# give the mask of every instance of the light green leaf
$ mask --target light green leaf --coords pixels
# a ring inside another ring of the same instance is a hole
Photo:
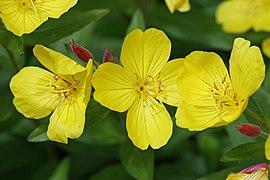
[[[143,151],[135,147],[131,142],[127,141],[127,142],[122,144],[120,148],[120,158],[124,166],[127,171],[131,175],[136,179],[145,180],[149,180],[153,179],[154,165],[154,151],[150,148],[146,149],[148,150]]]
[[[252,142],[250,143],[242,144],[238,146],[233,148],[226,153],[222,156],[221,161],[230,162],[228,161],[233,161],[248,160],[255,159],[264,158],[264,146],[265,142]]]
[[[79,12],[71,11],[62,15],[60,19],[50,19],[39,27],[39,28],[32,33],[28,35],[23,35],[22,38],[24,44],[29,45],[33,45],[38,44],[38,43],[47,45],[56,41],[73,33],[74,32],[78,31],[82,28],[88,24],[97,20],[108,14],[109,10],[105,9],[100,9],[96,10],[92,10],[84,12]]]
[[[145,30],[145,26],[144,17],[142,11],[139,9],[137,9],[134,14],[133,13],[132,19],[127,31],[127,34],[133,30],[137,28],[141,29],[143,31]]]
[[[44,123],[43,123],[39,126],[28,136],[27,140],[30,142],[40,142],[47,141],[49,140],[47,136],[47,130],[49,122],[48,121]]]
[[[70,165],[70,159],[68,158],[64,158],[66,159],[63,159],[56,169],[52,176],[48,179],[51,180],[66,180],[70,179],[68,177]]]

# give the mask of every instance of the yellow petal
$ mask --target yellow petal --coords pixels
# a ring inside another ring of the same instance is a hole
[[[216,13],[216,17],[217,23],[221,24],[223,29],[225,32],[234,33],[241,33],[245,32],[251,28],[252,28],[252,16],[253,14],[249,11],[255,7],[252,7],[252,1],[244,0],[245,1],[233,0],[230,1],[223,1],[218,7]]]
[[[238,173],[236,174],[231,174],[225,179],[228,180],[246,180],[246,178],[250,175],[248,174],[242,173]]]
[[[35,1],[36,7],[38,12],[42,13],[47,16],[51,18],[58,18],[63,14],[68,11],[71,7],[75,6],[78,0],[53,0],[55,1],[50,0],[46,0],[46,2],[43,1],[45,0],[37,0]]]
[[[92,87],[91,81],[93,73],[93,60],[90,59],[88,62],[87,66],[86,67],[87,72],[86,79],[85,92],[84,103],[87,105],[90,99],[90,98]]]
[[[174,13],[175,10],[178,10],[180,12],[185,12],[190,10],[190,5],[189,0],[165,0],[165,2],[168,8],[171,13]]]
[[[128,111],[126,123],[128,135],[132,141],[134,145],[143,150],[147,149],[149,145],[154,149],[157,149],[165,145],[168,141],[172,134],[172,129],[173,125],[169,114],[164,106],[154,99],[150,97],[145,101],[140,99],[134,103]]]
[[[270,58],[270,37],[268,38],[266,38],[262,43],[262,50],[265,55],[269,58]]]
[[[265,143],[265,155],[268,160],[270,160],[270,137],[269,135]]]
[[[183,103],[180,103],[176,113],[176,122],[177,126],[184,128],[188,128],[191,131],[199,131],[203,130],[207,128],[213,127],[218,123],[224,125],[225,122],[220,118],[221,116],[214,106],[198,106],[189,104],[185,102],[181,102]]]
[[[64,74],[62,75],[69,74],[74,74],[80,72],[85,71],[85,68],[80,65],[73,60],[58,52],[52,50],[44,46],[40,45],[35,45],[34,49],[33,50],[34,55],[35,55],[42,65],[43,65],[48,69],[53,72],[57,74]]]
[[[49,88],[50,82],[54,75],[47,71],[37,67],[25,67],[18,72],[11,80],[10,84],[10,88],[15,97],[13,102],[17,110],[25,116],[29,118],[39,119],[48,116],[55,108],[59,102],[58,94],[49,93]]]
[[[154,77],[160,72],[167,62],[169,58],[171,49],[171,45],[170,41],[163,31],[158,30],[153,28],[150,28],[143,32],[141,30],[137,29],[128,34],[124,41],[122,48],[121,55],[121,61],[125,69],[134,73],[139,76],[140,80],[145,79],[150,75]]]
[[[270,32],[270,25],[269,21],[270,15],[270,2],[268,1],[262,1],[261,3],[260,1],[262,7],[260,8],[255,8],[256,12],[256,13],[253,17],[253,27],[254,31],[265,31]],[[266,4],[263,4],[264,3]]]
[[[74,139],[80,137],[83,131],[85,122],[85,116],[86,106],[83,100],[83,98],[73,97],[68,100],[64,100],[56,109],[52,115],[50,119],[50,122],[48,128],[47,134],[49,139],[53,141],[56,141],[62,143],[68,143],[68,138],[70,138]]]
[[[265,75],[265,66],[260,49],[258,47],[254,46],[250,46],[250,42],[242,38],[239,38],[235,39],[231,55],[230,62],[230,71],[231,79],[237,98],[241,100],[245,100],[255,92],[261,85],[264,79]]]
[[[161,87],[160,87],[162,92],[160,96],[158,96],[158,99],[161,101],[173,106],[178,106],[178,105],[181,100],[180,95],[177,88],[177,79],[179,71],[179,69],[184,68],[184,64],[183,60],[185,59],[174,59],[176,60],[172,60],[167,63],[164,68],[161,72],[160,76],[161,82]]]
[[[180,73],[178,77],[178,88],[182,99],[187,102],[194,105],[203,106],[214,106],[214,102],[212,94],[211,95],[210,90],[215,82],[222,82],[225,76],[229,77],[227,70],[221,58],[217,54],[210,52],[194,51],[187,56],[184,62],[185,68],[181,69]],[[229,78],[226,79],[229,81]]]
[[[120,112],[126,111],[133,103],[138,95],[134,87],[136,82],[134,76],[121,66],[114,63],[107,62],[99,66],[93,76],[92,81],[93,86],[95,89],[94,96],[95,100],[102,104],[103,106],[107,107],[112,110]]]
[[[256,171],[255,171],[250,174],[242,173],[231,174],[225,179],[228,180],[268,180],[268,170],[266,169],[260,169]]]
[[[44,0],[40,0],[32,1],[34,0],[24,1],[4,0],[0,0],[0,7],[1,17],[7,29],[11,31],[15,34],[19,36],[33,32],[33,31],[50,17],[54,18],[58,18],[70,8],[74,6],[77,2],[77,0],[62,0],[54,1],[46,0],[44,3]]]

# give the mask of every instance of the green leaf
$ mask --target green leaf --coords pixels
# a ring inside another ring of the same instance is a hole
[[[260,87],[260,88],[252,97],[252,98],[257,106],[260,112],[260,116],[261,114],[266,121],[265,122],[269,124],[270,116],[269,105],[270,107],[270,94],[263,88],[265,87]]]
[[[29,45],[33,45],[38,44],[38,43],[47,45],[54,42],[79,30],[88,24],[97,20],[108,14],[109,10],[105,9],[100,9],[96,10],[92,10],[84,12],[81,12],[71,11],[62,15],[60,19],[49,19],[46,23],[42,24],[39,28],[32,33],[28,35],[23,35],[22,38],[24,44]]]
[[[129,176],[129,174],[125,171],[124,167],[120,164],[112,164],[114,165],[107,166],[101,170],[97,173],[90,177],[90,180],[111,180],[113,174],[113,179],[120,180],[132,180],[133,178]]]
[[[133,30],[137,28],[138,28],[144,31],[145,30],[145,26],[144,17],[142,11],[139,9],[137,9],[133,15],[132,19],[127,31],[127,34]]]
[[[230,161],[234,161],[247,160],[263,158],[264,156],[264,146],[265,142],[252,142],[250,143],[242,144],[238,146],[233,148],[226,153],[222,156],[221,161],[229,162]]]
[[[154,7],[151,16],[151,26],[158,27],[156,28],[162,29],[171,36],[179,40],[183,40],[183,41],[196,43],[198,45],[205,45],[212,48],[223,50],[230,50],[232,46],[233,40],[236,35],[225,34],[212,18],[207,16],[198,8],[192,5],[192,11],[185,13],[180,13],[170,14],[165,6],[158,7]]]
[[[0,111],[1,116],[0,121],[0,131],[6,130],[12,127],[19,122],[22,118],[22,117],[17,111],[13,105],[12,102],[13,96],[10,94],[0,97],[1,106]]]
[[[50,180],[68,180],[68,177],[70,165],[70,159],[68,158],[66,158],[62,160],[60,164],[59,164],[57,168],[53,174],[49,179]]]
[[[218,165],[220,156],[221,154],[221,149],[222,145],[221,145],[220,141],[217,136],[208,132],[204,132],[200,134],[199,133],[198,143],[199,149],[204,159],[204,161],[208,170],[208,172],[214,172],[216,169]]]
[[[235,173],[240,171],[246,167],[244,166],[236,166],[238,167],[233,167],[225,169],[222,170],[211,174],[199,179],[200,180],[213,180],[226,179],[226,178],[230,173],[235,172]]]
[[[135,147],[131,142],[127,141],[127,142],[122,144],[120,148],[120,158],[124,166],[128,173],[134,177],[136,179],[144,180],[148,180],[153,179],[154,165],[154,152],[151,148],[147,148],[149,149],[143,151]]]
[[[98,123],[95,124],[91,126],[85,127],[83,135],[77,140],[79,141],[88,144],[107,145],[117,144],[124,141],[126,137],[121,127],[121,126],[119,118],[114,117],[112,113],[109,115],[107,115],[107,117]]]
[[[23,50],[23,45],[21,39],[17,36],[5,29],[0,29],[0,44],[1,44],[6,48],[12,51],[18,52],[22,52]]]
[[[48,121],[43,123],[39,126],[29,135],[27,140],[30,142],[42,142],[47,141],[49,140],[47,136],[47,130],[49,122]]]
[[[89,102],[86,114],[86,127],[90,126],[94,124],[99,123],[109,115],[111,111],[98,103],[98,102],[95,101],[94,98],[91,98]]]

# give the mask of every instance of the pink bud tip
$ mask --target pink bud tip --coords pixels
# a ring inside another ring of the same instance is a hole
[[[247,123],[245,124],[240,124],[235,126],[235,128],[243,134],[244,134],[251,137],[258,137],[260,135],[261,131],[260,127],[259,127],[256,125]]]
[[[90,52],[86,49],[78,44],[76,44],[73,38],[71,42],[69,42],[69,43],[74,53],[78,57],[85,62],[88,62],[90,58],[91,59],[95,59],[94,58],[91,52]]]
[[[107,62],[111,62],[116,63],[117,62],[117,58],[116,57],[111,55],[112,49],[110,48],[106,48],[108,49],[105,49],[103,57],[103,63]]]
[[[247,168],[241,171],[241,173],[250,174],[255,171],[259,170],[260,169],[267,169],[268,171],[268,165],[264,163],[260,164],[258,164]]]

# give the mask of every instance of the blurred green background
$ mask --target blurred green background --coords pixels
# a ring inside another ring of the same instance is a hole
[[[79,139],[69,140],[69,144],[65,145],[48,141],[46,133],[49,117],[39,120],[27,119],[17,112],[12,103],[13,96],[9,89],[9,82],[12,76],[23,67],[31,65],[42,67],[32,54],[32,49],[35,44],[43,44],[72,58],[78,62],[82,63],[72,52],[68,43],[73,38],[79,44],[90,50],[94,55],[96,61],[102,62],[104,50],[109,47],[113,50],[112,54],[116,56],[119,60],[122,43],[127,33],[136,28],[146,29],[152,27],[163,30],[171,40],[172,44],[171,59],[184,57],[194,50],[214,51],[220,55],[228,65],[233,39],[237,37],[243,37],[249,40],[254,44],[259,46],[264,38],[268,37],[269,33],[256,33],[251,31],[244,34],[225,34],[215,22],[215,10],[221,0],[191,0],[191,11],[186,13],[175,12],[171,15],[163,0],[79,0],[77,5],[58,19],[50,19],[31,34],[18,37],[5,30],[3,24],[0,29],[0,104],[0,179],[52,179],[56,180],[73,179],[79,180],[84,179],[98,180],[115,179],[119,180],[136,179],[182,179],[223,179],[231,172],[237,172],[253,164],[265,162],[263,139],[257,139],[246,137],[235,131],[234,125],[243,122],[256,122],[248,114],[244,114],[234,123],[225,127],[210,129],[200,132],[190,132],[175,126],[173,135],[168,144],[158,150],[149,149],[145,151],[138,150],[129,140],[125,129],[125,113],[113,112],[101,106],[92,97],[87,110],[85,131]],[[270,120],[270,112],[267,108],[270,102],[270,84],[267,72],[266,82],[250,100],[249,107],[266,120]],[[248,142],[241,150],[229,151],[234,147]],[[173,120],[176,108],[167,106]],[[265,61],[267,65],[269,60],[265,56]]]

